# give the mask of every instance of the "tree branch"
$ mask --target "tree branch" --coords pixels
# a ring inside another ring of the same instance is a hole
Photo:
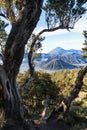
[[[33,66],[32,61],[33,49],[35,44],[38,39],[38,37],[42,34],[46,32],[51,32],[61,29],[67,29],[69,32],[69,29],[72,29],[72,27],[65,27],[62,25],[59,26],[51,29],[44,29],[39,32],[35,37],[32,42],[29,53],[28,54],[28,62],[30,70],[30,75],[33,76],[34,72],[34,64]]]
[[[64,100],[64,101],[66,104],[70,104],[78,95],[82,87],[83,83],[83,79],[85,75],[87,72],[87,66],[83,68],[78,72],[78,75],[76,79],[74,88],[70,93]]]
[[[5,6],[6,10],[6,15],[7,19],[11,22],[12,25],[15,21],[15,16],[13,4],[12,2],[14,1],[10,0],[9,0]]]
[[[69,112],[69,109],[72,102],[77,96],[78,98],[78,95],[82,87],[83,83],[83,79],[87,72],[87,66],[83,68],[78,72],[78,75],[75,82],[75,85],[73,89],[74,90],[70,90],[72,91],[68,94],[69,95],[65,97],[61,102],[58,109],[56,110],[54,109],[50,116],[49,115],[48,121],[54,117],[56,117],[54,118],[58,117],[58,114],[61,113],[64,115],[66,115],[67,112]]]
[[[2,60],[2,63],[4,61],[4,57],[3,54],[0,53],[0,56]]]
[[[22,11],[22,13],[20,17],[16,22],[12,24],[12,28],[10,32],[9,36],[7,40],[5,53],[4,57],[5,57],[4,63],[4,67],[6,71],[8,74],[8,76],[12,75],[12,76],[8,78],[11,78],[13,76],[18,74],[20,66],[22,62],[24,54],[25,45],[26,45],[29,38],[37,24],[37,23],[39,20],[40,15],[42,10],[41,9],[43,1],[44,0],[36,0],[35,3],[37,3],[37,11],[35,11],[35,9],[36,5],[33,3],[29,1],[27,1],[27,4]],[[35,13],[35,16],[32,15]],[[12,69],[10,68],[12,65]],[[13,70],[14,67],[14,72]],[[9,60],[8,58],[9,56]]]
[[[0,17],[1,16],[6,19],[8,18],[4,15],[6,14],[0,13]]]
[[[51,32],[61,29],[65,29],[69,30],[70,29],[74,29],[71,27],[65,27],[62,25],[59,26],[51,29],[44,29],[39,32],[34,39],[32,45],[33,46],[37,40],[39,36],[46,32]]]
[[[33,77],[31,78],[26,79],[26,80],[20,87],[20,92],[23,93],[21,92],[25,91],[29,84],[30,83],[35,79]]]
[[[59,26],[51,29],[44,29],[40,32],[38,34],[39,37],[42,33],[48,32],[52,32],[60,29],[68,29],[66,30],[70,29],[74,29],[71,27],[65,27],[62,25]]]

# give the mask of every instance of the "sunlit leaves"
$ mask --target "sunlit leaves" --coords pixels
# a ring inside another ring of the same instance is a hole
[[[53,26],[54,24],[54,26],[59,25],[61,25],[68,28],[70,27],[73,28],[75,23],[80,19],[85,12],[86,10],[83,6],[87,1],[85,0],[81,0],[83,1],[79,0],[75,1],[77,0],[61,0],[63,1],[59,0],[47,0],[44,8],[46,12],[46,20],[48,28],[52,28]]]
[[[34,41],[34,39],[37,39],[32,49],[33,49],[33,52],[36,53],[36,51],[40,50],[42,47],[42,42],[45,38],[46,37],[38,36],[38,33],[37,35],[33,34],[32,34],[29,40],[28,41],[28,42],[25,49],[26,53],[28,53],[29,52],[32,45]]]
[[[67,96],[70,91],[71,90],[73,89],[76,78],[80,69],[77,69],[73,70],[63,70],[59,71],[49,74],[45,72],[41,71],[39,71],[36,73],[34,82],[31,83],[24,94],[23,93],[23,97],[24,103],[26,107],[30,113],[35,114],[38,112],[39,113],[41,113],[43,109],[41,108],[43,107],[41,101],[42,103],[42,100],[46,98],[49,94],[50,98],[50,102],[49,106],[50,112],[54,108],[56,107],[57,108],[59,107],[59,103],[63,98]],[[21,82],[24,82],[24,79],[27,77],[28,73],[26,72],[23,74],[19,74],[18,79],[18,83],[21,84]],[[84,85],[82,91],[84,90],[86,92],[87,87],[86,83],[87,79],[87,75],[86,75],[83,82],[84,82]]]
[[[9,24],[5,24],[5,22],[0,19],[0,53],[3,54],[4,53],[6,38],[7,40],[7,34],[5,30],[5,27]]]
[[[0,14],[1,16],[5,16],[3,17],[6,18],[8,21],[9,19],[9,22],[13,23],[13,21],[14,23],[17,17],[15,16],[18,16],[19,13],[22,8],[22,4],[23,4],[21,0],[2,0],[4,1],[0,0]],[[2,15],[1,15],[1,14],[2,14]]]
[[[85,58],[87,58],[87,31],[85,30],[84,29],[83,33],[85,40],[83,44],[83,45],[86,47],[82,48],[83,55],[81,55]]]
[[[6,0],[2,0],[4,1],[0,0],[0,7],[4,7],[6,4]]]
[[[56,102],[57,97],[59,92],[59,88],[57,88],[56,83],[55,85],[54,81],[51,80],[51,78],[50,74],[46,73],[42,71],[37,71],[39,72],[35,73],[35,79],[29,86],[23,94],[24,103],[27,109],[32,112],[34,109],[34,113],[33,114],[37,112],[37,110],[40,112],[42,108],[42,103],[41,103],[43,99],[44,99],[48,96],[50,96],[50,101],[52,102]],[[26,79],[27,74],[26,72],[23,74],[19,74],[18,79],[18,83],[21,84],[21,82],[25,81],[23,80]],[[39,104],[39,108],[38,106]]]

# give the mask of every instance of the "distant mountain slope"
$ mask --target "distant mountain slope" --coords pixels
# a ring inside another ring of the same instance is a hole
[[[54,49],[47,54],[51,55],[62,54],[66,52],[66,50],[62,49],[64,48],[58,47]]]
[[[57,58],[58,60],[62,60],[67,63],[72,64],[83,64],[87,63],[87,60],[82,57],[82,54],[80,50],[76,50],[72,49],[68,50],[64,50],[63,48],[58,47],[54,49],[48,53],[51,58],[52,59]],[[44,56],[44,58],[45,58],[45,57]]]
[[[55,70],[66,69],[73,69],[78,67],[73,65],[72,65],[61,60],[56,59],[52,59],[52,60],[48,62],[48,63],[43,65],[42,68],[46,70],[53,70],[51,71]]]
[[[71,50],[65,50],[62,48],[58,47],[54,49],[48,53],[44,54],[46,53],[42,53],[39,58],[35,59],[34,64],[35,62],[35,68],[38,69],[44,69],[52,71],[50,70],[68,69],[66,68],[71,69],[76,68],[80,65],[79,64],[83,65],[87,64],[87,60],[83,58],[82,57],[81,51],[79,50],[69,49]],[[23,71],[27,69],[28,69],[27,59],[27,55],[25,53],[24,57],[23,62],[21,66],[21,70],[20,68],[21,72],[23,69]]]
[[[75,53],[69,54],[71,53],[67,53],[62,55],[61,54],[60,59],[68,63],[73,64],[82,64],[87,63],[87,61],[83,58],[82,57],[82,56]]]
[[[64,54],[68,53],[72,54],[75,53],[81,55],[81,51],[79,50],[72,49],[66,50],[60,47],[58,47],[54,49],[47,54],[51,55]]]

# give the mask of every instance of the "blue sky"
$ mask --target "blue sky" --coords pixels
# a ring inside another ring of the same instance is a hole
[[[75,25],[74,30],[73,28],[70,32],[66,30],[58,30],[53,32],[47,33],[43,33],[45,34],[41,35],[46,37],[44,41],[42,43],[42,51],[40,52],[47,53],[53,49],[57,47],[61,47],[65,49],[77,49],[81,50],[81,49],[83,46],[83,44],[82,44],[84,41],[85,40],[83,35],[82,34],[83,30],[87,30],[87,12]],[[42,29],[47,28],[44,16],[44,12],[43,12],[38,23],[36,28],[34,32],[37,34],[38,33],[42,30]],[[11,26],[7,27],[7,32],[9,32],[11,28]]]
[[[82,46],[83,47],[84,37],[82,34],[83,30],[87,30],[87,12],[75,25],[74,30],[73,28],[70,32],[66,30],[59,30],[49,33],[45,33],[41,36],[45,36],[46,37],[44,41],[43,42],[42,47],[43,45],[42,49],[44,49],[41,51],[46,53],[57,47],[61,47],[65,49],[77,49],[81,50]],[[46,28],[46,23],[44,19],[44,14],[42,14],[39,22],[36,29],[35,30],[36,34],[37,33],[43,29],[44,28]]]

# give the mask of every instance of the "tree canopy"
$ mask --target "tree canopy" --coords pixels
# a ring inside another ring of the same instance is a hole
[[[22,95],[22,89],[24,92],[24,90],[33,79],[32,78],[33,74],[31,74],[31,78],[29,75],[28,77],[20,90],[19,89],[17,82],[16,82],[20,67],[22,63],[25,51],[25,46],[28,42],[28,41],[37,25],[37,24],[40,19],[41,13],[42,13],[42,9],[44,9],[46,13],[46,17],[47,27],[40,31],[38,34],[34,35],[30,48],[29,54],[28,57],[28,62],[30,66],[31,72],[35,70],[32,66],[32,55],[35,45],[39,47],[41,46],[39,41],[39,44],[37,40],[41,41],[43,39],[39,39],[41,34],[48,31],[49,32],[54,31],[58,29],[65,29],[70,30],[68,29],[73,29],[75,24],[83,15],[86,11],[87,10],[85,5],[87,2],[87,0],[45,0],[47,1],[41,0],[4,0],[2,1],[0,0],[0,17],[5,19],[9,21],[11,25],[11,30],[6,41],[5,46],[4,56],[3,65],[0,65],[0,84],[2,88],[3,102],[3,106],[5,113],[5,115],[9,122],[9,119],[13,120],[18,126],[18,121],[20,120],[22,125],[21,126],[19,122],[20,129],[19,130],[24,128],[24,108],[21,93]],[[84,76],[87,71],[87,67],[85,70],[80,71],[77,78],[75,87],[68,97],[65,98],[60,106],[60,108],[65,108],[61,111],[65,112],[69,109],[71,102],[77,97],[83,83],[82,81]],[[4,21],[0,21],[0,31],[4,31],[4,36],[6,37],[5,31],[4,29],[7,25],[2,22]],[[43,2],[45,2],[44,4],[43,6]],[[80,82],[79,84],[79,80],[80,78]]]
[[[47,0],[46,7],[45,5],[46,15],[46,19],[48,27],[48,28],[55,27],[56,23],[57,24],[64,27],[69,28],[73,28],[75,24],[82,16],[85,12],[87,10],[82,6],[84,5],[86,1],[82,1],[76,0],[78,1],[72,0],[64,0],[62,1],[58,0],[54,0],[50,1],[52,0]]]
[[[73,28],[74,24],[81,18],[84,13],[85,13],[86,9],[84,6],[87,1],[85,0],[61,0],[63,1],[57,0],[46,0],[45,4],[44,4],[43,8],[46,12],[46,20],[48,28],[55,27],[56,24],[63,25],[61,26]],[[28,1],[26,0],[7,0],[9,1],[4,0],[2,1],[0,1],[0,7],[1,5],[0,12],[0,16],[1,16],[7,19],[12,23],[16,22],[19,18],[19,17],[21,14],[23,10],[27,4]],[[28,2],[32,5],[33,8],[32,1],[32,0]]]
[[[3,57],[5,49],[5,46],[7,38],[7,34],[5,30],[5,27],[9,25],[7,23],[6,25],[4,21],[0,19],[0,55],[2,59],[3,62]]]

